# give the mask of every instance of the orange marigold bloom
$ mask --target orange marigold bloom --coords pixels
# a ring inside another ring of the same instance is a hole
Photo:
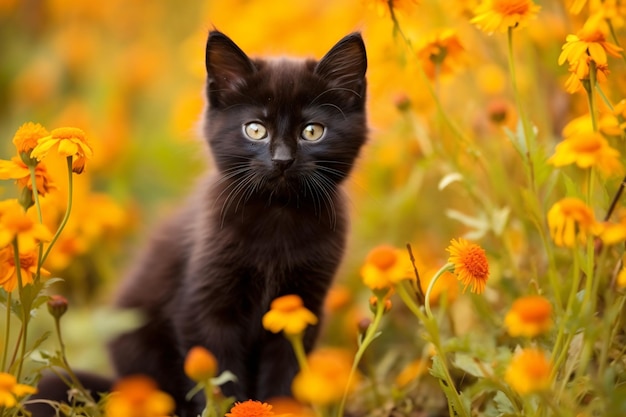
[[[9,245],[17,235],[19,250],[22,252],[28,252],[34,250],[38,243],[42,242],[46,242],[52,239],[52,235],[47,228],[43,225],[34,221],[23,209],[17,200],[12,200],[0,201],[0,248]]]
[[[230,412],[225,414],[226,417],[267,417],[274,416],[274,412],[272,410],[272,405],[258,401],[248,400],[244,402],[236,402],[234,406],[231,408]]]
[[[307,359],[309,365],[308,369],[304,369],[299,372],[294,379],[292,385],[292,390],[295,398],[302,402],[317,405],[328,405],[339,401],[342,397],[347,384],[352,365],[352,355],[345,350],[333,348],[324,348],[313,351]],[[353,380],[349,390],[353,389],[356,385],[356,381]]]
[[[570,63],[569,68],[570,75],[566,81],[565,84],[566,91],[572,95],[583,88],[583,81],[590,81],[590,63],[592,59],[589,55],[587,57],[578,61]],[[595,75],[597,82],[604,83],[607,79],[610,72],[607,64],[595,64]]]
[[[13,138],[13,142],[17,149],[18,154],[24,153],[28,154],[36,147],[38,140],[49,135],[48,131],[41,125],[37,123],[28,122],[19,127]]]
[[[216,375],[218,368],[217,360],[213,354],[208,350],[201,346],[192,347],[187,354],[184,364],[184,370],[186,375],[195,382],[200,382],[208,380],[212,378]]]
[[[510,335],[514,337],[521,336],[530,337],[534,337],[551,329],[553,324],[552,319],[552,305],[545,297],[534,295],[519,298],[514,302],[510,310],[506,315],[504,321]]]
[[[448,29],[435,34],[426,39],[417,49],[417,57],[421,62],[425,72],[430,79],[434,79],[435,75],[452,74],[462,63],[464,49],[456,32],[452,29]]]
[[[471,243],[462,238],[457,239],[452,239],[450,246],[446,249],[450,254],[448,262],[454,264],[454,272],[458,278],[464,285],[464,292],[470,285],[472,292],[479,294],[484,291],[489,274],[489,266],[485,252],[479,245]]]
[[[28,166],[24,163],[20,157],[13,157],[10,161],[4,160],[0,160],[0,179],[15,179],[18,186],[21,188],[27,187],[32,191],[32,183],[30,173]],[[56,188],[49,176],[47,170],[44,165],[40,163],[35,168],[35,177],[38,194],[44,196],[52,189]]]
[[[567,197],[560,200],[554,204],[547,214],[548,225],[552,238],[557,246],[566,247],[574,247],[577,239],[581,242],[585,241],[588,234],[596,232],[598,228],[593,211],[580,199],[571,197]]]
[[[301,333],[309,325],[315,325],[318,321],[317,317],[303,305],[302,299],[297,295],[292,294],[280,297],[273,300],[270,306],[270,310],[263,316],[262,323],[264,328],[274,333],[278,333],[282,331],[288,335],[296,335]]]
[[[526,25],[528,21],[536,16],[541,7],[535,4],[530,0],[484,0],[475,10],[475,17],[470,21],[485,32],[490,33],[497,31],[506,32],[509,27],[513,28]]]
[[[37,389],[31,386],[17,383],[16,377],[8,373],[0,372],[0,406],[4,407],[11,408],[17,405],[17,398],[36,393]]]
[[[51,151],[55,149],[58,154],[64,157],[73,157],[72,171],[78,174],[82,173],[84,169],[86,159],[92,158],[93,152],[85,136],[85,134],[81,129],[73,127],[66,127],[53,130],[50,135],[39,139],[38,143],[31,153],[31,157],[41,160]]]
[[[153,417],[170,415],[174,412],[175,404],[171,396],[166,393],[159,390],[155,382],[146,376],[136,375],[124,378],[118,381],[113,388],[112,392],[107,401],[105,408],[105,417]]]
[[[0,253],[0,272],[0,284],[6,292],[11,292],[17,288],[18,284],[17,268],[15,262],[13,247],[7,246]],[[19,257],[19,266],[22,283],[24,286],[33,283],[37,272],[38,260],[38,250],[34,250],[26,252],[20,252]],[[45,268],[40,268],[41,275],[46,276],[51,275]]]
[[[542,351],[537,349],[524,349],[514,356],[505,373],[505,380],[514,390],[523,395],[544,390],[550,387],[550,375],[552,366]]]
[[[382,245],[371,250],[367,256],[366,261],[361,270],[361,276],[364,284],[373,290],[379,290],[393,287],[397,283],[403,280],[413,278],[414,274],[408,254],[406,252],[390,246]]]
[[[549,158],[548,162],[557,167],[575,164],[580,168],[585,168],[595,167],[606,176],[621,174],[623,171],[623,167],[620,161],[620,153],[609,145],[608,141],[599,132],[587,132],[583,131],[567,137],[560,143],[556,146],[554,155]]]
[[[620,57],[620,52],[624,49],[607,41],[606,36],[607,30],[601,15],[596,15],[588,19],[583,28],[574,35],[571,34],[566,37],[566,43],[562,46],[562,51],[558,59],[558,64],[561,65],[566,61],[571,64],[579,61],[588,56],[598,65],[603,65],[607,64],[607,54],[616,57]]]

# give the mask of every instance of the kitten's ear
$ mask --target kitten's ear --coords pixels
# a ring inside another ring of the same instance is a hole
[[[229,37],[218,31],[211,31],[207,40],[205,61],[207,73],[207,89],[209,101],[212,106],[219,106],[221,93],[225,91],[231,90],[242,84],[244,79],[255,72],[256,68],[252,62],[248,57]]]
[[[333,86],[349,89],[354,91],[362,98],[365,92],[365,75],[367,67],[367,59],[365,46],[360,33],[352,33],[339,41],[318,63],[314,72]]]

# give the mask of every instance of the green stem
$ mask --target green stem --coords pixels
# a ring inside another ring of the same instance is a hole
[[[295,335],[285,335],[291,344],[293,349],[300,368],[302,370],[309,371],[308,362],[306,356],[306,354],[303,343],[303,333],[299,333]]]
[[[589,85],[587,86],[583,83],[584,86],[587,93],[587,97],[589,110],[592,122],[593,131],[596,132],[598,131],[598,123],[597,119],[595,97],[594,92],[596,84],[597,68],[595,61],[591,60],[589,63]]]
[[[2,363],[2,367],[0,368],[3,372],[7,372],[6,364],[10,334],[11,320],[11,315],[12,293],[10,292],[7,293],[6,314],[6,320],[5,333],[3,354]]]
[[[621,47],[619,40],[619,39],[616,34],[615,30],[612,23],[610,19],[606,19],[609,29],[611,35],[616,45]],[[620,53],[620,54],[625,63],[626,63],[626,53],[623,49]]]
[[[44,264],[51,250],[55,243],[58,239],[61,233],[65,227],[69,219],[72,207],[73,180],[72,165],[72,156],[69,156],[65,159],[67,160],[68,178],[68,196],[67,207],[63,218],[56,232],[44,254],[41,260],[40,265]]]
[[[378,301],[376,305],[376,309],[373,322],[368,327],[355,355],[350,373],[344,391],[341,401],[337,410],[336,417],[343,417],[346,402],[349,391],[358,366],[364,353],[371,343],[378,335],[378,331],[384,312],[384,296],[378,296],[377,294]]]
[[[218,417],[217,411],[214,405],[213,392],[213,385],[208,380],[204,386],[204,392],[206,400],[206,405],[202,413],[202,417]]]
[[[21,305],[22,303],[22,335],[21,358],[19,359],[18,368],[16,375],[17,380],[19,381],[26,352],[29,319],[30,317],[30,308],[31,304],[30,300],[25,300],[23,292],[23,284],[19,254],[19,246],[17,236],[13,239],[14,260],[18,284],[18,289]]]
[[[29,169],[32,186],[33,198],[39,222],[39,223],[43,224],[43,216],[41,207],[40,202],[38,189],[36,183],[36,167],[29,164]],[[35,279],[36,283],[40,278],[40,273],[42,265],[43,255],[43,244],[39,244],[38,252],[38,258],[37,269]]]
[[[446,272],[454,270],[454,263],[447,263],[438,270],[430,281],[426,291],[425,298],[425,308],[427,316],[434,319],[430,306],[430,295],[438,278]]]

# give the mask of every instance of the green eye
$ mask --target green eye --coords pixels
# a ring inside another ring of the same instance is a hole
[[[314,123],[306,125],[304,129],[302,130],[301,135],[302,139],[309,141],[316,141],[320,139],[323,135],[325,131],[325,127],[320,124]]]
[[[261,123],[255,122],[251,122],[244,125],[243,128],[244,133],[249,139],[254,140],[260,140],[264,139],[268,136],[266,128]]]

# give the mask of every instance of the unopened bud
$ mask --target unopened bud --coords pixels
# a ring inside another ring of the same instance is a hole
[[[23,207],[25,211],[27,210],[34,205],[33,193],[31,189],[27,187],[22,187],[20,191],[20,193],[18,199],[19,204]]]
[[[68,302],[66,298],[60,295],[52,295],[47,302],[48,310],[49,312],[54,318],[59,319],[64,315],[68,308]]]
[[[369,318],[364,318],[360,320],[357,325],[359,333],[360,334],[365,334],[369,327],[372,322]]]
[[[218,366],[216,357],[209,351],[203,347],[199,346],[191,348],[186,357],[184,364],[184,370],[186,375],[195,382],[199,382],[206,381],[212,378],[216,375]]]
[[[378,299],[376,296],[371,296],[369,299],[370,310],[374,313],[377,311]],[[389,298],[385,298],[384,301],[384,307],[383,314],[385,314],[391,310],[392,304],[391,300]]]

